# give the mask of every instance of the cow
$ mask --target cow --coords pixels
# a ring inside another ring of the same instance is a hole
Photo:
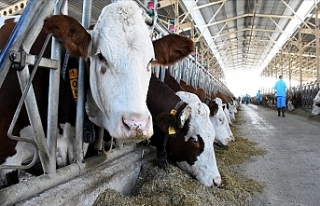
[[[151,64],[169,65],[187,56],[193,51],[194,43],[188,38],[175,34],[171,34],[152,42],[150,36],[150,30],[145,22],[142,10],[135,1],[118,1],[104,7],[95,26],[90,30],[85,30],[77,20],[69,16],[63,15],[56,15],[49,17],[44,21],[43,32],[50,33],[62,42],[72,58],[83,57],[86,61],[89,85],[86,90],[86,114],[90,120],[98,126],[104,128],[113,137],[126,142],[138,142],[150,138],[153,133],[152,118],[146,103],[147,92],[151,75]],[[19,85],[15,72],[10,70],[0,90],[0,113],[1,119],[0,126],[0,164],[22,164],[29,160],[30,156],[25,154],[26,150],[25,143],[19,143],[8,138],[6,133],[12,117],[20,95],[18,87],[12,85]],[[37,73],[33,83],[41,115],[41,119],[45,122],[46,112],[46,105],[48,77],[48,71],[40,69]],[[29,138],[33,138],[26,113],[22,111],[13,134]],[[70,121],[63,115],[64,121],[60,121],[60,108],[65,105],[60,101],[66,101],[69,96],[68,92],[63,90],[63,94],[59,100],[59,134],[65,137],[65,129],[74,129],[74,119]],[[2,170],[1,174],[2,186],[6,186],[18,182],[17,171]],[[63,154],[60,158],[66,158],[66,148],[61,148]],[[62,111],[70,112],[74,107],[62,108]],[[1,41],[6,41],[1,34]],[[61,142],[69,143],[68,139]],[[67,133],[73,135],[72,130]],[[60,90],[64,88],[60,84]],[[41,45],[37,43],[34,47]],[[26,135],[21,133],[27,131]]]
[[[216,143],[223,146],[227,146],[228,142],[230,142],[233,138],[232,134],[230,136],[231,131],[224,113],[221,104],[220,106],[213,100],[207,101],[208,106],[210,111],[209,116],[215,130],[215,143]],[[172,89],[176,92],[180,91],[184,91],[183,87],[187,89],[187,84],[181,83],[185,81],[181,80],[180,80],[180,84],[172,77],[168,71],[165,74],[164,83],[165,83]],[[202,102],[205,102],[206,97],[206,93],[205,92],[202,88],[194,89],[193,87],[189,86],[189,90],[192,93],[196,94]]]
[[[221,99],[223,104],[222,106],[228,120],[228,122],[232,127],[232,121],[235,121],[235,114],[237,111],[235,105],[231,104],[233,103],[233,100],[228,96],[219,91],[218,91],[216,95],[215,93],[215,97],[217,97]]]
[[[300,108],[302,106],[301,97],[301,92],[295,92],[292,97],[291,100],[292,100],[292,104],[294,108]]]
[[[312,112],[311,110],[312,115],[313,115],[315,116],[320,114],[320,89],[314,98],[313,101]]]
[[[217,140],[216,142],[221,145],[223,146],[227,146],[230,141],[234,141],[234,137],[232,132],[230,128],[229,122],[222,105],[222,100],[219,98],[217,97],[212,100],[215,104],[216,104],[218,109],[217,110],[216,114],[212,115],[210,115],[210,119],[212,123],[213,124],[217,134],[219,134],[220,135],[216,135]]]
[[[221,185],[221,176],[218,170],[213,146],[215,134],[213,126],[209,118],[209,108],[194,94],[188,92],[182,91],[175,92],[159,79],[153,75],[150,81],[147,99],[147,104],[154,120],[154,134],[151,138],[151,144],[157,148],[161,168],[167,166],[166,158],[175,162],[181,169],[197,179],[201,183],[207,186],[217,185]]]
[[[200,87],[199,87],[196,89],[182,80],[180,80],[180,85],[183,90],[189,92],[196,94],[200,99],[203,102],[207,101],[206,100],[206,93],[204,89]]]

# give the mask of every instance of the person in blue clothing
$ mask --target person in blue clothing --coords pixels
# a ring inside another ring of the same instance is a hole
[[[286,101],[286,87],[287,89],[286,83],[282,80],[283,76],[281,75],[280,74],[279,79],[276,83],[274,87],[274,89],[276,93],[277,108],[278,112],[278,115],[279,117],[282,110],[282,117],[285,117]]]
[[[248,94],[247,93],[245,97],[246,101],[246,104],[249,104],[250,102],[250,98]]]
[[[262,103],[262,99],[261,94],[259,89],[256,95],[256,100],[259,105]]]

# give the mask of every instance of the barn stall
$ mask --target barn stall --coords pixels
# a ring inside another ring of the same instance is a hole
[[[49,171],[47,175],[43,175],[33,181],[35,182],[30,181],[29,184],[25,182],[16,186],[1,190],[1,201],[9,201],[3,204],[11,204],[26,198],[29,196],[37,194],[51,187],[62,183],[68,181],[72,178],[96,169],[101,166],[106,168],[111,167],[110,164],[120,157],[138,152],[136,159],[131,161],[136,163],[138,168],[146,161],[152,158],[154,151],[149,151],[149,148],[139,149],[131,145],[128,149],[124,149],[120,151],[114,150],[108,155],[101,155],[88,159],[83,162],[83,158],[79,152],[76,152],[77,156],[76,163],[61,169],[55,171],[54,167],[50,162],[43,162],[46,171]],[[200,46],[206,42],[200,42],[194,54],[183,60],[178,64],[167,68],[163,67],[159,67],[153,68],[155,73],[161,78],[163,78],[164,70],[168,69],[177,80],[182,79],[195,87],[202,85],[208,93],[219,90],[229,95],[233,95],[224,84],[219,81],[223,76],[223,72],[221,67],[217,68],[216,72],[212,75],[208,70],[208,68],[216,66],[220,59],[214,59],[212,64],[205,64],[201,52],[197,50],[206,46]],[[32,5],[22,15],[21,25],[16,30],[7,48],[2,53],[0,57],[0,83],[2,83],[6,75],[5,75],[11,63],[5,59],[4,55],[10,48],[14,51],[18,51],[23,35],[28,28],[32,27],[35,31],[40,29],[43,20],[47,14],[50,14],[54,7],[53,2],[43,1],[29,1],[28,5]],[[83,5],[83,9],[78,9],[82,7],[81,1],[74,2],[70,0],[69,5],[69,14],[75,16],[79,20],[84,16],[82,23],[88,27],[90,23],[90,12],[82,12],[82,10],[90,11],[92,7],[92,16],[97,15],[94,9],[103,7],[98,1],[92,4],[88,1],[84,1]],[[285,64],[284,58],[288,53],[282,50],[281,57],[277,60],[271,62],[264,74],[265,75],[273,74],[276,69],[276,72],[287,72],[278,66]],[[165,35],[170,32],[173,20],[165,21],[161,18],[160,23],[156,25],[156,32],[154,36],[157,36],[158,34]],[[77,151],[81,151],[82,132],[81,111],[77,125],[77,139],[74,145]],[[27,1],[10,1],[18,4],[10,8],[0,11],[9,14],[13,14],[13,11],[18,12],[24,8],[23,6]],[[41,14],[36,14],[42,4],[46,14]],[[31,164],[21,167],[24,169],[31,167],[38,157],[35,157]],[[148,12],[148,4],[139,2]],[[314,78],[314,73],[310,72],[308,79]],[[79,98],[81,103],[81,89],[79,86]],[[83,105],[79,104],[79,111],[83,110]],[[25,17],[36,16],[40,18],[27,18]],[[149,25],[152,21],[152,18],[148,18]],[[30,101],[29,105],[32,108],[34,104]],[[185,11],[179,11],[176,13],[188,13]],[[50,150],[55,147],[53,147],[48,142]],[[49,68],[56,63],[51,62]],[[79,85],[81,85],[81,76],[79,80]],[[219,4],[213,1],[212,5]],[[311,43],[304,46],[313,46]],[[161,25],[165,22],[167,23],[165,26]],[[37,147],[42,144],[36,143]],[[135,176],[136,177],[138,172],[134,172]],[[163,11],[159,10],[161,16]],[[127,195],[128,192],[121,191]],[[263,48],[270,48],[268,45]],[[281,21],[281,25],[286,23]],[[290,68],[287,73],[291,73]],[[52,110],[52,115],[56,112]],[[36,119],[36,117],[31,117],[31,119]],[[4,165],[3,169],[8,167]],[[42,154],[39,153],[40,159]],[[223,6],[226,2],[222,2]],[[184,8],[176,8],[179,10]],[[190,36],[193,36],[190,31]],[[34,190],[30,188],[35,187]],[[109,0],[107,3],[111,3]],[[174,24],[172,26],[178,26]],[[249,31],[247,28],[245,31]],[[142,156],[147,158],[141,158]],[[132,182],[128,184],[132,185]],[[120,185],[118,183],[114,185]],[[110,194],[114,192],[110,191]],[[223,26],[222,31],[225,26]],[[237,52],[241,54],[242,52]],[[259,52],[263,54],[264,52]],[[157,171],[157,173],[162,171]]]
[[[47,155],[56,153],[55,135],[57,126],[55,122],[57,112],[57,108],[53,107],[48,114],[48,120],[49,124],[47,134],[38,131],[37,129],[41,128],[41,124],[32,90],[31,83],[34,73],[30,74],[26,69],[17,72],[20,78],[25,80],[21,84],[22,87],[27,87],[24,91],[8,132],[9,137],[17,141],[28,142],[32,144],[35,150],[40,151],[34,153],[33,159],[25,165],[1,165],[0,170],[11,169],[31,169],[40,160],[42,169],[45,173],[37,177],[3,189],[0,192],[1,205],[10,205],[23,200],[27,199],[44,191],[70,181],[73,178],[91,172],[95,174],[104,168],[108,171],[105,177],[108,180],[108,175],[113,177],[119,174],[120,178],[109,182],[104,185],[113,185],[121,191],[130,191],[130,186],[138,173],[141,165],[148,160],[154,158],[154,152],[148,148],[141,148],[134,145],[126,145],[121,149],[114,149],[108,154],[103,153],[84,160],[82,145],[82,138],[84,98],[83,77],[84,73],[83,64],[80,63],[78,83],[78,96],[76,130],[76,138],[73,143],[75,158],[75,163],[69,165],[60,169],[56,169],[55,163],[56,163],[55,155]],[[35,67],[41,67],[54,68],[51,71],[53,76],[50,80],[50,85],[60,85],[56,82],[60,74],[61,69],[56,59],[60,56],[59,52],[53,52],[58,56],[52,56],[52,59],[41,60],[41,54],[37,57],[24,53],[20,52],[19,48],[22,43],[25,47],[30,48],[37,34],[41,29],[45,18],[52,13],[53,9],[55,14],[61,11],[66,12],[68,9],[66,1],[34,1],[17,1],[13,6],[4,9],[3,14],[8,14],[13,15],[22,12],[19,21],[12,34],[5,48],[2,50],[0,58],[1,65],[0,70],[1,84],[3,83],[9,68],[14,68],[10,65],[16,65],[23,66],[25,56],[33,58]],[[177,79],[182,78],[188,83],[196,87],[202,84],[208,92],[214,88],[225,92],[231,94],[225,86],[206,71],[196,58],[197,53],[168,68],[164,67],[159,67],[153,68],[154,72],[161,78],[164,74],[164,70],[168,69],[174,74]],[[34,142],[11,134],[14,127],[24,102],[29,111],[29,117],[35,132],[39,135]],[[49,105],[55,105],[55,99],[59,89],[55,86],[51,86],[49,93]],[[154,36],[160,36],[168,34],[169,30],[160,24],[155,26]],[[91,16],[90,12],[83,12],[82,17],[82,24],[89,28]],[[83,1],[83,11],[90,11],[94,5],[101,9],[101,5],[94,4],[90,1]],[[83,189],[91,188],[92,192],[96,194],[101,189],[92,189],[96,184],[90,183],[93,187],[88,187],[84,185]],[[59,43],[55,42],[53,44],[54,51],[59,51],[60,47]],[[72,190],[76,194],[84,194],[80,187],[75,187],[81,190]],[[80,4],[70,2],[69,6],[69,10]],[[111,169],[107,164],[116,164],[115,168]],[[147,23],[151,24],[152,19],[147,16]],[[80,177],[80,180],[86,179],[90,182],[95,182],[87,178]],[[91,200],[89,197],[91,193],[83,199]],[[69,199],[62,197],[59,202],[63,202],[62,199]],[[68,191],[68,197],[72,194]],[[138,2],[143,8],[144,5]],[[123,166],[128,165],[129,169]],[[129,182],[122,182],[123,179]],[[124,174],[120,173],[124,169]],[[69,190],[71,186],[66,186]],[[27,64],[31,65],[30,60]],[[51,202],[48,198],[46,201]],[[37,18],[29,18],[33,16]],[[102,174],[99,178],[103,178]]]

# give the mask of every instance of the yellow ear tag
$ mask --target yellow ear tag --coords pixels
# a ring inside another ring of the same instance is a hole
[[[170,114],[174,116],[175,115],[177,111],[173,109],[170,111]]]
[[[169,135],[176,134],[175,128],[172,126],[170,126],[168,130],[169,131]]]

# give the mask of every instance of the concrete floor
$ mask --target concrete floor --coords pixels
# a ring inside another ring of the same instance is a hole
[[[320,123],[315,121],[310,121],[308,118],[287,113],[285,117],[277,117],[277,110],[251,104],[247,105],[242,104],[238,115],[243,121],[237,125],[241,136],[245,137],[252,141],[257,142],[259,147],[266,149],[267,153],[263,156],[256,156],[241,166],[242,173],[251,178],[265,183],[266,186],[263,192],[254,195],[250,206],[263,206],[267,205],[286,206],[316,206],[320,205]]]

